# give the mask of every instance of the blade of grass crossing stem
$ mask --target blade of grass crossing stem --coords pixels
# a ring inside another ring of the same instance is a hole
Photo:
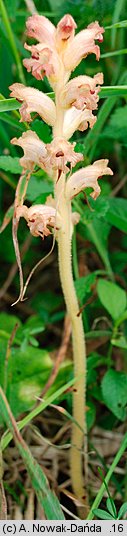
[[[4,25],[5,25],[5,27],[7,35],[10,45],[12,51],[15,59],[19,75],[19,77],[20,81],[24,84],[25,83],[25,79],[23,71],[22,65],[15,41],[13,33],[8,16],[8,14],[4,3],[3,0],[0,0],[0,10]]]
[[[122,11],[124,7],[125,1],[126,0],[117,0],[116,2],[114,11],[112,20],[112,24],[114,24],[118,22]],[[111,31],[111,48],[114,48],[115,44],[115,43],[117,28],[113,27]]]
[[[21,435],[19,431],[15,420],[11,411],[8,403],[2,388],[0,388],[0,407],[1,413],[3,418],[10,430],[13,435],[16,445],[27,469],[29,475],[31,479],[32,485],[39,501],[44,510],[47,519],[56,520],[63,520],[64,516],[60,506],[60,504],[54,492],[50,490],[48,481],[40,466],[35,460],[32,455],[27,445]]]
[[[76,378],[74,378],[68,382],[58,389],[56,392],[51,394],[50,396],[45,399],[33,410],[17,424],[18,430],[20,430],[30,422],[31,422],[33,418],[34,418],[38,415],[47,407],[52,403],[65,392],[69,389],[75,384]],[[10,442],[12,438],[12,434],[10,432],[6,432],[1,439],[1,447],[2,451],[5,449]]]
[[[102,499],[103,495],[105,491],[105,485],[106,482],[107,485],[109,482],[111,477],[123,454],[127,448],[127,432],[124,437],[120,447],[108,471],[106,477],[105,475],[105,483],[103,481],[103,483],[102,484],[93,503],[89,513],[87,519],[92,520],[94,516],[94,511],[99,505]]]

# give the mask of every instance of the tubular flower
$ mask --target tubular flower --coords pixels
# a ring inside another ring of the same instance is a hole
[[[97,21],[87,26],[88,27],[84,30],[83,30],[76,35],[71,42],[72,43],[68,42],[68,45],[64,53],[63,60],[65,68],[68,71],[72,71],[76,68],[83,58],[86,58],[87,54],[93,53],[96,55],[96,59],[99,60],[100,56],[100,50],[99,46],[95,44],[95,39],[102,43],[103,39],[104,28],[100,27]]]
[[[71,80],[66,84],[62,94],[61,96],[62,98],[62,103],[64,108],[69,108],[67,107],[73,106],[78,109],[82,110],[85,108],[92,110],[96,109],[99,98],[98,94],[100,90],[100,84],[103,84],[103,75],[102,73],[98,73],[92,78],[88,76],[79,76]]]
[[[87,130],[88,126],[93,127],[96,121],[96,117],[92,114],[92,111],[86,108],[83,111],[79,110],[73,106],[72,107],[68,109],[65,113],[64,118],[63,129],[63,133],[66,139],[70,139],[75,131],[78,130],[82,131]]]
[[[66,173],[73,167],[80,161],[83,160],[83,156],[81,153],[77,153],[74,151],[75,143],[70,143],[63,138],[56,137],[50,144],[47,144],[47,151],[48,155],[46,159],[46,163],[48,167],[55,169],[53,170],[58,170],[58,179],[61,174],[61,172]],[[67,163],[70,163],[70,168],[68,165],[67,167]]]
[[[18,207],[17,212],[17,218],[24,217],[27,222],[31,234],[36,237],[39,236],[43,239],[51,234],[49,227],[55,227],[56,221],[56,209],[53,207],[46,205],[41,205],[37,204],[39,205],[34,205],[29,208],[25,205],[21,206],[23,207]]]
[[[28,19],[26,23],[26,27],[27,31],[26,32],[28,37],[30,37],[34,38],[41,43],[52,46],[54,45],[55,26],[51,23],[51,21],[44,16],[38,15],[39,14],[35,14],[28,18]]]
[[[20,158],[20,163],[23,168],[27,170],[32,171],[36,165],[37,165],[44,168],[42,169],[45,169],[45,159],[47,155],[47,152],[45,144],[39,138],[36,133],[30,130],[25,132],[24,132],[20,138],[12,138],[11,143],[15,145],[21,146],[24,151],[24,156]]]
[[[16,83],[10,86],[11,92],[11,97],[14,97],[18,100],[22,102],[23,100],[23,104],[20,109],[21,119],[20,121],[26,121],[31,122],[32,120],[31,115],[29,115],[33,112],[37,112],[44,121],[50,125],[53,126],[55,122],[56,112],[55,105],[53,101],[45,94],[37,89],[35,89],[31,87],[27,87],[22,84],[18,83]]]
[[[103,175],[113,175],[113,174],[112,170],[108,167],[108,160],[106,159],[102,159],[97,161],[96,161],[91,165],[85,167],[76,172],[68,179],[66,187],[66,195],[67,199],[71,199],[75,197],[78,193],[85,189],[90,187],[93,188],[93,192],[89,195],[95,200],[99,195],[101,190],[98,181]]]
[[[46,47],[42,46],[39,42],[39,44],[30,46],[26,44],[24,45],[25,49],[31,51],[31,58],[23,59],[23,63],[26,68],[28,72],[32,72],[32,75],[38,80],[42,80],[46,74],[49,80],[51,85],[53,85],[57,77],[57,73],[59,72],[61,68],[61,64],[60,59],[58,55],[55,51],[53,52],[48,46]]]

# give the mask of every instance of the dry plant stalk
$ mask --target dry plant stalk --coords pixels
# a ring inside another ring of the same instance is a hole
[[[100,56],[100,47],[95,44],[95,40],[102,41],[104,29],[99,26],[98,22],[92,23],[85,29],[75,35],[76,24],[71,15],[67,14],[61,19],[56,28],[46,17],[33,14],[26,23],[28,37],[36,38],[37,44],[29,45],[25,44],[25,48],[31,52],[31,57],[23,61],[25,67],[38,80],[42,80],[46,75],[55,95],[55,103],[50,97],[39,90],[16,83],[11,86],[11,96],[17,98],[22,104],[20,109],[21,121],[32,122],[31,113],[36,112],[46,123],[52,127],[53,139],[50,144],[46,144],[31,130],[26,131],[19,139],[15,138],[11,142],[22,147],[25,155],[19,160],[23,168],[23,172],[17,187],[13,225],[13,238],[20,275],[20,292],[19,299],[23,300],[24,294],[33,271],[24,287],[17,233],[20,217],[24,217],[32,235],[44,237],[49,235],[54,228],[54,235],[58,242],[58,254],[60,278],[68,314],[71,320],[74,364],[74,373],[76,380],[73,396],[73,416],[70,464],[72,487],[80,505],[82,505],[82,516],[86,518],[87,498],[83,468],[83,451],[85,438],[85,471],[87,475],[87,437],[85,408],[86,402],[86,351],[82,317],[78,314],[79,308],[73,280],[71,254],[71,240],[74,224],[79,222],[79,214],[72,212],[72,200],[81,191],[88,187],[93,189],[91,195],[95,200],[101,191],[98,181],[103,175],[112,174],[111,170],[108,166],[108,160],[103,159],[95,162],[91,165],[82,168],[72,174],[72,168],[83,159],[83,155],[75,150],[75,144],[68,141],[76,130],[85,131],[89,125],[91,129],[97,119],[92,112],[97,109],[100,86],[103,82],[103,73],[97,73],[93,78],[83,75],[69,80],[72,72],[82,60],[90,53],[94,53],[98,61]],[[35,205],[28,208],[24,203],[28,181],[36,165],[47,172],[54,182],[54,199],[50,195],[44,205]]]

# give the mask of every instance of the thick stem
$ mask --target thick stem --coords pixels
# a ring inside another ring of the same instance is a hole
[[[68,314],[69,314],[72,326],[73,357],[74,365],[74,374],[76,381],[73,393],[73,411],[72,436],[70,456],[70,470],[72,487],[77,499],[79,500],[79,515],[85,519],[88,513],[87,496],[84,485],[83,464],[83,454],[85,457],[85,475],[87,475],[87,450],[86,427],[85,399],[86,383],[86,351],[84,333],[81,315],[78,315],[79,307],[74,285],[72,272],[71,251],[71,232],[72,228],[71,215],[71,201],[67,201],[65,193],[66,176],[62,173],[60,178],[54,176],[55,182],[55,190],[56,206],[61,217],[61,228],[58,233],[58,252],[60,277]],[[64,81],[61,79],[60,87],[57,86],[56,97],[56,120],[53,131],[53,137],[63,137],[63,128],[64,112],[60,100],[60,89],[63,89]],[[85,439],[85,453],[84,450],[84,437]]]
[[[61,213],[62,221],[62,227],[58,234],[58,244],[59,266],[60,275],[63,292],[68,312],[71,320],[72,328],[73,355],[74,365],[74,374],[76,381],[73,393],[73,415],[74,421],[72,425],[72,440],[70,456],[70,463],[72,487],[76,496],[84,506],[80,510],[81,516],[86,517],[88,510],[84,509],[87,502],[86,492],[84,486],[83,465],[84,437],[86,446],[86,430],[85,407],[86,366],[86,354],[83,325],[81,316],[77,316],[79,308],[73,280],[71,257],[71,241],[70,237],[71,221],[71,203],[66,201],[64,193],[59,198],[59,212]],[[87,454],[87,449],[85,446],[85,450]]]

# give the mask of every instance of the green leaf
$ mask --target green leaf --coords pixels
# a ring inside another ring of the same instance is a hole
[[[123,504],[120,508],[118,514],[118,519],[123,519],[125,515],[126,513],[127,515],[127,502],[123,503]]]
[[[115,23],[117,23],[118,22],[122,12],[124,8],[125,2],[125,0],[121,0],[121,2],[118,1],[120,0],[116,0],[115,4],[115,8],[113,12],[113,16],[112,21],[113,24],[111,34],[111,46],[113,49],[115,45],[116,35],[117,32],[116,31]]]
[[[3,331],[7,332],[10,336],[17,323],[19,327],[22,325],[21,320],[15,315],[10,314],[6,313],[0,313],[0,330],[5,330]]]
[[[18,157],[6,156],[0,156],[0,169],[2,169],[6,171],[9,171],[10,173],[17,174],[21,173],[22,169],[22,168],[19,163],[19,159]]]
[[[118,85],[114,86],[106,86],[102,87],[99,93],[99,98],[113,97],[115,96],[120,97],[127,96],[127,85]],[[114,55],[118,55],[122,53],[122,49],[121,51],[117,51],[113,53],[105,54],[101,57],[113,56]],[[127,53],[127,49],[124,49],[124,54],[126,50],[126,54]]]
[[[40,176],[35,175],[37,176],[32,175],[30,181],[28,185],[27,194],[27,199],[32,202],[34,202],[36,203],[38,198],[39,198],[39,202],[41,202],[41,195],[42,197],[45,193],[47,197],[48,195],[53,193],[53,182],[51,181],[47,181],[45,178],[45,173],[44,175],[42,171]]]
[[[8,99],[4,99],[0,100],[0,113],[9,111],[18,110],[21,106],[21,105],[16,99],[12,98]]]
[[[112,345],[120,348],[124,350],[126,350],[127,348],[127,337],[126,339],[124,335],[121,335],[117,338],[112,338],[111,341]]]
[[[108,58],[106,57],[120,56],[124,54],[127,54],[127,50],[126,48],[124,49],[117,50],[110,52],[106,52],[108,53],[101,54],[101,59]],[[108,87],[104,86],[104,90],[105,90],[109,91],[108,95],[106,96],[111,96],[116,94],[115,91],[115,87],[117,90],[117,87],[118,87],[120,92],[122,87],[123,89],[123,86],[114,86],[110,86]],[[102,91],[101,98],[103,98],[103,93]],[[111,91],[112,90],[110,94],[110,88],[111,87]],[[105,95],[105,91],[104,92]],[[113,94],[112,92],[113,90]]]
[[[103,279],[99,279],[97,285],[97,290],[99,298],[102,304],[114,320],[117,320],[124,311],[126,308],[127,302],[127,298],[126,293],[124,290],[114,283],[107,281]]]
[[[127,233],[127,203],[126,199],[118,198],[110,198],[109,201],[109,208],[106,214],[106,220],[112,225],[124,232]]]
[[[92,291],[92,287],[95,283],[96,279],[96,272],[94,272],[84,277],[78,278],[75,282],[75,286],[77,294],[78,297],[81,302],[86,298],[88,297],[87,294],[90,294]]]
[[[113,28],[117,28],[115,29],[119,28],[117,29],[122,28],[126,28],[127,26],[127,20],[122,20],[124,21],[116,22],[110,25],[105,27],[105,30],[111,29]]]
[[[33,457],[28,447],[18,430],[17,425],[11,412],[8,404],[2,389],[0,389],[0,405],[1,411],[3,418],[8,428],[8,425],[14,437],[15,442],[18,448],[23,460],[29,475],[31,479],[32,485],[39,501],[44,510],[46,516],[48,520],[50,519],[57,520],[63,520],[64,516],[59,502],[54,492],[50,490],[48,481],[42,469]]]
[[[108,370],[103,378],[101,386],[102,388],[102,393],[104,402],[110,411],[119,419],[123,421],[126,419],[127,415],[127,375],[124,373],[116,371],[112,369]]]
[[[72,387],[75,383],[75,378],[74,378],[67,382],[65,380],[61,387],[60,387],[54,390],[56,391],[54,392],[44,400],[34,409],[25,416],[18,424],[18,429],[20,430],[30,422],[46,408],[55,401],[56,401],[57,398],[62,396],[62,398],[66,396],[65,392]],[[8,433],[2,437],[1,440],[1,449],[4,450],[10,442],[13,436],[11,433]]]
[[[112,515],[105,511],[101,509],[94,509],[93,512],[94,516],[97,516],[97,518],[105,520],[111,520],[115,518],[112,516]]]
[[[124,143],[122,144],[124,145],[126,144],[127,128],[127,105],[123,106],[121,106],[116,108],[114,112],[111,116],[109,121],[102,134],[102,137],[106,137],[113,140],[119,140]]]
[[[114,518],[115,516],[115,520],[117,518],[117,514],[116,507],[114,501],[111,497],[108,497],[107,501],[106,499],[106,505],[107,509]]]

